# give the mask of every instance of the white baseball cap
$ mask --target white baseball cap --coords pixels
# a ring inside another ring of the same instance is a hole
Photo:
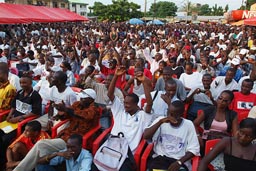
[[[84,89],[86,90],[82,90],[78,95],[78,96],[80,99],[83,98],[88,98],[89,97],[95,100],[96,98],[96,92],[92,89]]]
[[[240,59],[235,57],[235,58],[232,59],[231,63],[234,65],[239,65],[240,63]]]

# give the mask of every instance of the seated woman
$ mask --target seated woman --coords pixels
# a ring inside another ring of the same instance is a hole
[[[75,85],[75,81],[74,72],[73,74],[72,69],[70,63],[69,63],[65,61],[61,63],[60,66],[62,68],[63,72],[65,72],[67,75],[67,79],[66,86],[70,86],[71,87]]]
[[[199,166],[198,171],[206,171],[207,169],[207,165],[218,155],[223,152],[224,154],[224,158],[225,170],[228,171],[240,171],[244,170],[247,171],[251,171],[256,170],[256,144],[251,143],[256,137],[256,123],[254,119],[250,118],[246,118],[240,122],[240,126],[238,131],[237,132],[235,137],[224,138],[214,147],[212,151],[202,159]]]
[[[201,123],[204,122],[204,131],[202,136],[198,136],[201,148],[201,152],[204,147],[204,141],[212,139],[216,139],[225,137],[229,137],[236,134],[238,125],[237,113],[229,109],[229,106],[232,101],[234,97],[233,93],[232,92],[228,90],[224,90],[220,95],[217,100],[217,103],[216,101],[217,106],[211,106],[203,110],[201,114],[200,113],[194,121],[194,124],[197,130]],[[223,169],[224,165],[222,158],[223,156],[221,155],[215,159],[211,164],[213,165],[215,169]]]
[[[11,110],[6,119],[7,122],[12,123],[16,123],[20,122],[25,119],[32,116],[40,116],[41,114],[42,101],[41,97],[38,92],[33,90],[32,85],[32,78],[28,76],[23,75],[20,80],[20,84],[22,88],[21,90],[17,92],[17,94],[13,100],[11,106]],[[14,130],[8,133],[0,133],[0,139],[1,137],[0,144],[1,149],[0,151],[1,155],[5,156],[7,147],[10,145],[11,141],[15,138],[16,134],[16,130]],[[4,157],[0,157],[0,162],[4,161]]]
[[[42,131],[41,130],[41,124],[37,121],[30,121],[25,127],[25,129],[22,135],[21,135],[8,147],[6,155],[7,159],[6,170],[11,170],[18,165],[19,162],[25,157],[28,152],[34,145],[37,141],[50,138],[50,137],[46,132]]]
[[[200,124],[204,122],[204,132],[202,136],[203,139],[207,140],[212,139],[221,138],[225,136],[235,135],[238,125],[237,117],[237,113],[229,109],[229,106],[232,101],[234,96],[232,92],[228,90],[224,90],[220,95],[217,100],[217,106],[211,106],[202,111],[202,113],[198,115],[194,122],[196,129],[200,126]]]

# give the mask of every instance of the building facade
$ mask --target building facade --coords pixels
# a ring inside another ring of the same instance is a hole
[[[87,4],[82,0],[5,0],[5,3],[20,4],[31,5],[44,6],[56,8],[65,8],[82,16],[88,17],[87,16]]]

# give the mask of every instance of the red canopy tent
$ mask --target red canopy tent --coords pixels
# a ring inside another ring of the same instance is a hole
[[[244,25],[247,25],[256,26],[256,17],[252,18],[249,18],[244,20]]]
[[[66,9],[56,8],[52,8],[41,6],[22,5],[16,4],[0,3],[0,24],[8,24],[23,23],[44,22],[55,22],[76,21],[88,21],[89,19],[85,17],[81,16]]]

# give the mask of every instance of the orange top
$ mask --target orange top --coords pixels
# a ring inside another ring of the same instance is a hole
[[[34,144],[39,141],[40,140],[45,139],[49,139],[50,137],[45,131],[41,131],[41,132],[37,139],[36,139],[35,143],[33,143],[30,138],[26,137],[24,134],[24,133],[17,138],[9,147],[9,148],[13,148],[14,146],[17,142],[21,142],[25,144],[28,150],[30,150],[34,145]]]

